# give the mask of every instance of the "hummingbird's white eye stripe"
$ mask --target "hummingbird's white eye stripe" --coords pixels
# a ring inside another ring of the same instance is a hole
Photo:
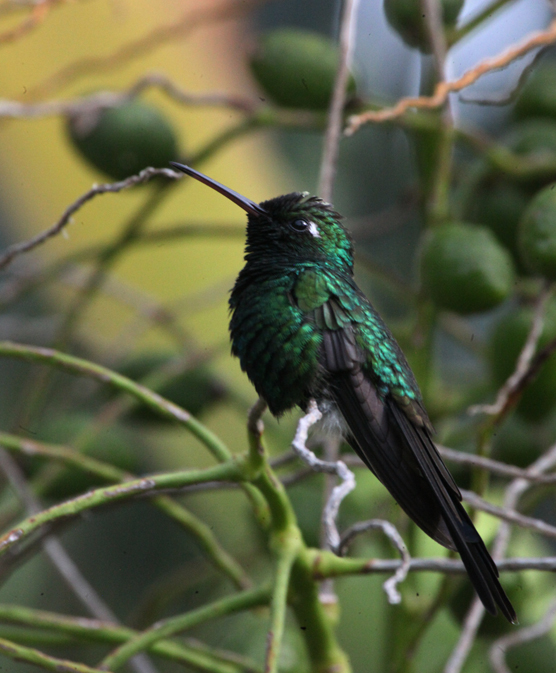
[[[309,224],[308,230],[310,234],[314,237],[318,238],[322,238],[321,237],[319,230],[317,226],[314,222],[310,221]]]

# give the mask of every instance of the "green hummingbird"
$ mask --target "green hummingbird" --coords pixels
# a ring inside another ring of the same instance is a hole
[[[237,278],[230,297],[232,351],[272,413],[277,416],[297,405],[304,410],[313,398],[322,412],[339,418],[349,444],[414,522],[439,544],[459,552],[475,590],[489,613],[496,615],[498,606],[509,622],[517,623],[516,614],[498,579],[498,570],[484,543],[462,505],[460,491],[436,449],[433,438],[434,431],[423,404],[421,393],[404,355],[388,328],[354,281],[353,272],[353,248],[350,236],[332,206],[318,197],[296,192],[257,203],[187,166],[172,162],[172,166],[221,193],[248,213],[245,265]]]

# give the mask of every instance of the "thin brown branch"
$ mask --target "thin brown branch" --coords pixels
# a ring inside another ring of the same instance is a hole
[[[172,99],[181,105],[194,106],[223,107],[249,114],[254,113],[260,105],[247,98],[222,92],[200,93],[189,92],[181,88],[162,73],[150,73],[141,77],[127,89],[122,91],[100,91],[90,95],[66,100],[53,100],[37,103],[24,103],[17,101],[0,99],[0,118],[33,119],[55,116],[69,116],[89,114],[106,107],[115,107],[133,99],[149,88],[159,88]]]
[[[135,175],[118,182],[95,185],[70,205],[66,209],[60,219],[52,226],[28,240],[8,247],[0,257],[0,269],[4,268],[16,257],[35,248],[61,232],[70,222],[73,215],[85,204],[100,194],[111,193],[116,193],[129,188],[149,181],[156,176],[164,176],[172,180],[180,179],[182,175],[170,169],[149,167]]]
[[[328,121],[324,139],[323,153],[321,163],[319,180],[318,193],[325,201],[332,201],[333,187],[339,151],[339,143],[341,138],[343,114],[345,103],[347,86],[349,78],[349,66],[353,49],[355,19],[359,0],[344,0],[340,29],[339,48],[340,55],[336,77],[328,114]]]
[[[447,101],[450,93],[460,91],[472,85],[481,77],[486,74],[506,67],[511,63],[537,48],[556,43],[556,20],[554,20],[546,30],[533,33],[520,43],[513,45],[497,56],[480,61],[477,65],[469,70],[456,80],[438,83],[432,96],[407,97],[402,99],[393,107],[375,111],[369,111],[350,117],[345,131],[346,135],[353,135],[363,125],[371,122],[380,123],[399,118],[412,108],[423,109],[438,109]]]
[[[507,507],[499,507],[488,502],[472,491],[461,489],[461,491],[464,501],[468,502],[472,507],[496,517],[504,521],[515,524],[523,528],[527,528],[535,531],[549,538],[556,538],[556,527],[546,523],[541,520],[520,514],[514,510]]]
[[[552,293],[552,287],[546,283],[537,298],[535,304],[533,320],[531,328],[517,361],[515,370],[498,392],[496,402],[491,405],[475,405],[469,408],[468,413],[472,415],[483,413],[500,418],[511,408],[526,386],[537,373],[544,360],[539,364],[535,364],[535,352],[544,327],[544,318],[548,301]]]
[[[517,82],[508,93],[500,94],[487,97],[483,96],[479,98],[468,97],[463,95],[459,97],[460,102],[467,104],[471,104],[485,106],[504,106],[512,104],[516,100],[529,76],[537,65],[539,60],[543,57],[548,47],[539,50],[530,63],[525,66],[520,74]]]
[[[47,15],[54,5],[59,4],[62,0],[39,0],[33,7],[28,17],[27,17],[15,27],[0,34],[0,45],[13,42],[24,36],[39,26],[45,19]]]
[[[248,113],[253,113],[259,105],[250,99],[238,95],[228,94],[218,92],[198,94],[183,90],[166,76],[160,73],[151,73],[140,78],[129,90],[127,96],[134,97],[138,95],[144,90],[152,87],[161,89],[172,99],[181,104],[195,106],[225,107]]]

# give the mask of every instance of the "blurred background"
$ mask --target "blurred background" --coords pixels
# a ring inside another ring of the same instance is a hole
[[[291,191],[317,192],[327,106],[326,63],[335,59],[342,4],[336,0],[234,2],[211,0],[111,0],[24,2],[0,1],[0,248],[36,235],[60,219],[66,208],[95,184],[121,180],[149,165],[164,167],[172,159],[188,163],[257,202]],[[442,444],[526,467],[554,443],[556,435],[556,362],[551,357],[516,409],[489,425],[486,443],[479,420],[465,413],[470,404],[490,402],[513,368],[531,325],[533,309],[556,264],[536,267],[517,232],[528,204],[556,180],[556,79],[553,52],[534,50],[450,98],[449,110],[411,113],[385,124],[368,124],[341,142],[333,200],[355,239],[357,281],[396,335],[414,369]],[[65,230],[0,271],[0,339],[52,347],[90,359],[145,383],[199,417],[235,453],[246,449],[245,419],[256,393],[229,352],[227,298],[243,260],[244,211],[191,179],[175,183],[161,178],[114,194],[99,195],[76,212]],[[209,466],[214,460],[193,436],[90,381],[0,357],[0,428],[18,438],[67,445],[134,474]],[[121,621],[135,628],[206,603],[234,587],[203,555],[195,538],[144,500],[88,514],[60,531],[60,539],[81,571]],[[380,575],[338,579],[337,633],[355,671],[441,671],[454,646],[471,596],[465,581],[414,572],[402,586],[403,605],[388,605]],[[401,97],[430,93],[439,76],[427,39],[403,28],[408,1],[361,0],[357,8],[346,115],[395,104]],[[548,25],[554,13],[548,0],[442,0],[448,50],[443,70],[454,80],[475,65]],[[245,498],[238,490],[226,489],[180,497],[255,582],[271,576],[270,555]],[[0,602],[76,615],[87,614],[39,547],[0,565]],[[372,475],[358,469],[357,488],[343,503],[340,526],[376,516],[396,522],[413,555],[440,556],[444,551],[414,528]],[[236,670],[261,670],[268,614],[255,611],[199,627],[186,635],[219,650],[241,654]],[[28,487],[45,507],[105,482],[51,460],[25,457],[16,447],[13,455]],[[552,573],[506,573],[503,580],[524,624],[537,622],[556,595]],[[320,475],[298,481],[292,464],[282,469],[307,544],[319,546],[324,483]],[[510,669],[523,671],[556,671],[555,628],[545,636],[509,652]],[[289,616],[279,670],[310,671],[300,627]],[[44,648],[58,656],[95,665],[108,647],[44,637]],[[463,670],[490,671],[487,653],[494,639],[508,632],[502,621],[488,618]],[[122,94],[155,72],[160,77],[121,107],[87,109],[68,103],[101,92]],[[500,504],[507,482],[451,465],[459,483]],[[277,421],[265,416],[268,446],[274,458],[288,450],[298,415],[291,414]],[[554,556],[554,541],[524,531],[513,534],[508,556]],[[553,488],[532,492],[521,510],[556,526]],[[0,521],[8,531],[26,512],[5,478],[0,498]],[[397,557],[376,532],[358,540],[351,551],[356,556]],[[309,69],[324,64],[306,98],[294,92],[306,52]],[[0,636],[41,647],[39,637],[0,620]],[[549,299],[541,347],[556,336],[556,309]],[[35,115],[3,113],[6,100],[31,106],[51,102]],[[479,513],[480,532],[491,541],[500,521]],[[2,670],[37,670],[0,656]],[[448,136],[451,156],[443,179],[440,158]],[[183,665],[156,659],[157,671],[185,670]],[[457,225],[445,242],[439,225]],[[440,182],[446,189],[445,203],[435,200]]]

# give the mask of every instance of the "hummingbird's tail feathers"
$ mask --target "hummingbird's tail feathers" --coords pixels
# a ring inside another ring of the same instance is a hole
[[[404,511],[431,537],[440,544],[452,550],[456,549],[433,492],[421,472],[415,459],[402,440],[377,393],[375,388],[359,368],[350,373],[335,377],[334,385],[331,391],[335,401],[350,430],[349,443],[366,465],[384,485]]]
[[[444,470],[440,471],[437,464],[441,459],[427,429],[415,426],[393,400],[388,400],[385,405],[396,425],[401,431],[440,508],[441,514],[456,548],[460,555],[472,583],[483,604],[489,613],[497,615],[497,605],[505,617],[512,623],[517,623],[517,616],[498,579],[499,575],[498,570],[476,528],[460,502],[461,497],[446,480],[443,474]]]
[[[355,359],[349,368],[336,369],[330,383],[330,392],[349,428],[351,445],[364,462],[384,485],[402,508],[425,533],[444,546],[459,552],[474,587],[485,607],[492,614],[496,614],[498,606],[509,622],[516,623],[516,613],[498,581],[498,571],[477,531],[461,503],[461,494],[438,453],[427,428],[415,424],[393,398],[381,399],[372,381]],[[325,348],[325,365],[345,361],[337,354],[343,330],[324,332],[334,343]],[[327,357],[326,352],[334,348],[334,357]]]

